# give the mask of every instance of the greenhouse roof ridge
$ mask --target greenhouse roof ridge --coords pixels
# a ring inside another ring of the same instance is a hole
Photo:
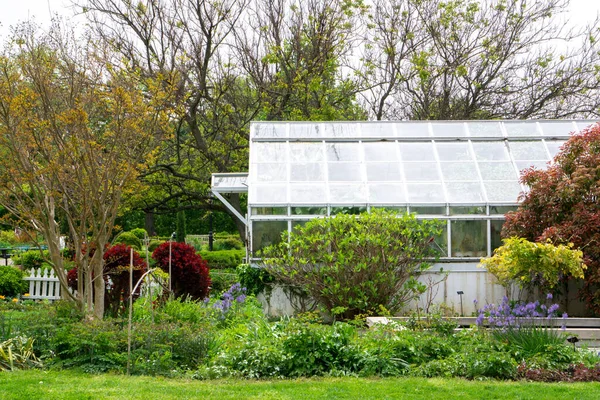
[[[580,131],[588,126],[597,122],[597,120],[585,120],[570,119],[566,120],[483,120],[461,121],[439,121],[435,120],[421,121],[347,121],[322,122],[282,121],[263,122],[257,120],[251,123],[250,135],[251,141],[259,142],[266,141],[354,141],[358,140],[367,141],[389,140],[400,141],[421,141],[425,140],[456,141],[466,140],[483,141],[511,139],[512,140],[565,140],[569,138],[571,133]]]

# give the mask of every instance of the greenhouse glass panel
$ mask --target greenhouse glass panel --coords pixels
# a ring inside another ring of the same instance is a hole
[[[402,142],[398,144],[400,148],[401,157],[403,161],[435,161],[434,149],[433,148],[433,142],[408,143]]]
[[[288,199],[287,198],[287,186],[283,185],[254,184],[249,187],[249,200],[248,200],[250,204],[263,203],[286,203]]]
[[[492,220],[490,221],[491,225],[491,250],[492,252],[496,249],[502,245],[502,241],[501,234],[502,227],[505,221],[503,220]]]
[[[256,252],[268,246],[282,242],[281,241],[282,233],[288,230],[288,221],[254,221],[252,224],[252,251],[256,256]]]
[[[460,122],[461,123],[455,123],[450,122],[446,123],[432,123],[433,137],[462,137],[467,136],[464,123]]]
[[[429,162],[423,162],[421,163],[403,163],[404,174],[406,181],[416,182],[425,181],[439,181],[440,179],[438,168],[438,164]]]
[[[537,169],[545,169],[548,167],[549,161],[537,160],[539,161],[516,161],[515,163],[517,167],[517,169],[521,172],[525,169],[532,167],[534,167]]]
[[[520,121],[516,122],[503,122],[508,137],[518,137],[537,136],[541,135],[536,123],[531,121],[525,121],[523,122]]]
[[[361,184],[346,184],[329,184],[329,203],[333,204],[338,203],[343,203],[366,204],[367,200],[365,186]]]
[[[552,141],[548,140],[545,142],[551,157],[554,158],[558,153],[566,141]]]
[[[447,221],[444,221],[444,225],[442,226],[440,234],[434,236],[433,247],[436,252],[437,252],[439,257],[448,257],[448,248]]]
[[[362,181],[361,174],[361,165],[356,163],[338,162],[334,163],[328,163],[328,177],[329,181],[346,181],[351,182]]]
[[[545,122],[541,122],[539,123],[543,136],[567,136],[576,130],[576,126],[574,125],[572,121],[560,121],[552,122],[549,121]]]
[[[441,183],[408,183],[407,186],[408,195],[408,199],[409,203],[444,203],[446,202],[443,190]]]
[[[440,161],[468,161],[473,159],[469,147],[469,143],[438,143],[436,144],[438,155]]]
[[[290,197],[294,203],[311,204],[327,204],[327,197],[326,186],[323,184],[310,184],[290,184]]]
[[[468,122],[467,126],[470,136],[475,137],[499,137],[497,138],[503,137],[503,133],[501,127],[500,122]]]
[[[289,144],[290,154],[290,158],[292,162],[300,162],[304,163],[309,162],[319,162],[324,161],[323,146],[321,142],[311,143],[313,142],[305,143],[294,142]]]
[[[399,215],[401,215],[407,213],[407,207],[405,206],[396,206],[382,205],[384,206],[377,205],[373,205],[369,208],[372,210],[376,210],[376,209],[389,211],[390,212],[394,212]]]
[[[450,215],[486,215],[486,207],[484,206],[451,206],[450,209]]]
[[[408,122],[406,123],[399,123],[395,124],[396,128],[397,136],[400,137],[426,137],[430,136],[429,127],[429,123],[425,122],[419,123],[414,123]]]
[[[509,142],[510,153],[514,160],[524,161],[527,160],[548,160],[548,155],[545,148],[543,141],[527,141],[523,142],[517,141],[515,142]]]
[[[446,207],[444,206],[410,206],[410,213],[415,213],[419,215],[446,215]]]
[[[287,125],[282,123],[278,124],[269,123],[263,124],[258,123],[254,125],[255,130],[254,131],[254,138],[283,138],[287,137]]]
[[[287,207],[252,207],[251,212],[252,215],[287,215]]]
[[[366,161],[398,161],[397,146],[396,142],[368,142],[363,144],[364,152]]]
[[[294,215],[326,215],[327,213],[327,207],[291,207],[291,214]]]
[[[497,142],[474,142],[472,143],[475,154],[476,159],[482,161],[506,161],[510,160],[508,152],[504,142],[501,141]]]
[[[357,215],[367,211],[367,210],[366,206],[358,207],[346,206],[342,206],[344,207],[331,207],[330,211],[331,215],[345,214],[346,215]]]
[[[511,211],[516,211],[518,207],[516,206],[498,206],[490,205],[489,207],[490,215],[503,215]]]
[[[396,203],[406,203],[407,201],[405,190],[403,185],[399,184],[369,184],[369,203],[387,203],[391,204]]]
[[[289,139],[304,139],[321,138],[323,135],[323,131],[324,129],[322,124],[298,123],[289,123]]]
[[[367,181],[377,182],[382,181],[403,181],[402,177],[399,163],[382,162],[380,163],[367,163],[366,165]]]
[[[377,138],[380,137],[392,137],[396,136],[395,129],[395,124],[391,123],[361,123],[360,126],[361,132],[361,136],[366,138],[373,137]]]
[[[519,195],[521,192],[521,188],[520,184],[516,181],[497,181],[493,182],[484,182],[484,186],[486,191],[488,202],[497,202],[516,203]]]
[[[252,158],[252,162],[261,163],[259,162],[274,163],[279,163],[287,161],[287,143],[260,142],[256,142],[252,144],[252,150],[250,151]]]
[[[441,169],[443,177],[445,181],[463,181],[475,179],[478,176],[476,166],[474,162],[445,162],[441,164]]]
[[[283,163],[257,163],[255,167],[256,174],[254,179],[258,182],[268,182],[287,181],[287,165]]]
[[[320,163],[290,163],[290,181],[324,181],[324,165]]]
[[[451,223],[451,257],[483,257],[487,255],[487,220],[453,220]]]
[[[590,120],[590,121],[581,122],[577,122],[576,124],[578,132],[588,128],[596,123],[596,122]]]
[[[329,143],[326,145],[327,157],[328,161],[359,161],[359,143]]]
[[[322,136],[330,138],[344,138],[359,137],[359,125],[355,123],[337,123],[333,124],[322,124]]]
[[[512,163],[508,162],[479,162],[479,167],[483,181],[508,180],[517,180],[518,176]]]
[[[480,182],[447,182],[446,187],[449,203],[482,203],[486,201]]]

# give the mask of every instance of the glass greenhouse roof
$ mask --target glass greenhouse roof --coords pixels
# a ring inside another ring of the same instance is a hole
[[[249,204],[253,206],[306,205],[332,205],[465,204],[515,204],[520,192],[527,189],[518,183],[520,171],[531,166],[545,167],[570,135],[596,122],[591,120],[557,120],[553,121],[486,121],[358,122],[255,122],[250,127],[250,166],[248,178]]]

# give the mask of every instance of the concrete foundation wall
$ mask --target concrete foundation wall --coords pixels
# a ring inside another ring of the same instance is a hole
[[[471,316],[477,310],[473,300],[477,300],[479,308],[488,303],[499,304],[506,294],[513,300],[519,299],[530,301],[537,299],[545,301],[545,293],[522,293],[514,287],[508,295],[503,287],[495,283],[495,278],[485,270],[477,267],[477,262],[465,262],[463,263],[440,263],[436,264],[418,279],[430,287],[419,299],[409,303],[402,313],[407,314],[418,309],[423,312],[434,311],[441,306],[449,314]],[[309,311],[314,308],[314,303],[299,296],[288,288],[280,286],[274,286],[269,294],[261,293],[258,297],[266,314],[272,316],[292,315],[298,311]],[[563,295],[552,300],[561,305],[561,310],[565,310],[571,316],[585,317],[590,315],[584,303],[580,302],[577,297],[578,291],[581,284],[577,282],[569,282],[568,288],[562,288]],[[457,291],[463,291],[461,313],[461,297]]]

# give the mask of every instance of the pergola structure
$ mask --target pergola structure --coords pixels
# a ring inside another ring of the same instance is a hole
[[[417,218],[435,218],[446,222],[443,234],[435,240],[444,261],[473,261],[490,254],[500,243],[500,232],[505,213],[516,208],[520,194],[528,189],[519,183],[520,170],[532,167],[543,168],[549,163],[570,135],[596,122],[591,120],[496,121],[325,122],[253,122],[250,128],[250,161],[248,174],[213,174],[212,191],[248,228],[250,257],[255,258],[260,249],[279,240],[282,232],[288,231],[312,218],[345,213],[355,214],[374,208],[384,208],[417,214]],[[248,192],[248,210],[245,216],[233,209],[222,195],[229,192]]]

